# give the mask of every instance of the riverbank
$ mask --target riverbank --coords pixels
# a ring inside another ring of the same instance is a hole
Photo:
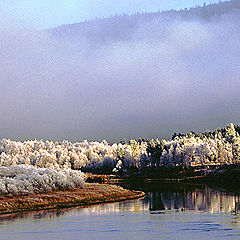
[[[68,208],[78,206],[84,206],[96,204],[114,202],[135,199],[140,198],[145,196],[145,193],[140,191],[127,190],[119,186],[107,184],[89,183],[85,183],[84,187],[75,190],[69,191],[60,191],[42,194],[33,194],[25,196],[10,197],[8,196],[0,196],[0,215],[5,214],[21,212],[32,211],[55,209]]]
[[[122,181],[137,182],[146,182],[150,183],[155,182],[183,182],[194,183],[215,184],[217,183],[225,185],[224,184],[240,185],[240,165],[236,164],[231,165],[223,165],[215,166],[211,168],[208,165],[204,168],[197,168],[179,169],[175,168],[175,169],[160,168],[157,170],[137,172],[131,174],[119,175],[112,176],[107,179],[107,182],[114,184],[124,182]]]

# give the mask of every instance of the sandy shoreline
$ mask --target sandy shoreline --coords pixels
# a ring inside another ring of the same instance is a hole
[[[135,199],[145,196],[145,193],[140,191],[135,191],[124,189],[121,187],[114,185],[106,184],[90,183],[86,183],[84,187],[75,190],[69,191],[61,191],[49,193],[41,194],[34,194],[26,196],[10,197],[4,196],[0,196],[0,215],[14,213],[30,211],[37,211],[55,209],[68,208],[78,206],[84,206],[96,204],[114,202]]]

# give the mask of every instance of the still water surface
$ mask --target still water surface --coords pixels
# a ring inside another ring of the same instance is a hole
[[[240,196],[240,192],[236,189],[227,190],[203,185],[163,184],[157,183],[135,186],[135,188],[143,190],[147,193],[145,198],[134,201],[127,201],[119,203],[91,206],[87,208],[76,208],[58,211],[54,211],[22,214],[13,216],[0,217],[0,239],[5,240],[56,239],[60,240],[73,239],[92,239],[96,240],[121,239],[129,239],[133,240],[148,239],[209,239],[240,239],[240,216],[238,212]]]

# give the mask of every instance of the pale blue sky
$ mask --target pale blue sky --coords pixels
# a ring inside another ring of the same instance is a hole
[[[28,27],[32,27],[40,29],[66,24],[80,22],[88,19],[117,14],[126,13],[146,12],[162,10],[187,8],[196,6],[197,5],[203,5],[204,1],[207,4],[217,2],[220,0],[142,0],[0,0],[0,15],[1,19],[16,20],[21,24],[23,24]]]

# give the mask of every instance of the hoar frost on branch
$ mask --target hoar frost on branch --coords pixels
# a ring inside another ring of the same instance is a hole
[[[21,195],[25,195],[33,193],[42,193],[51,192],[59,190],[73,189],[84,186],[84,174],[80,171],[73,170],[65,168],[62,169],[58,168],[38,168],[33,166],[25,165],[16,165],[18,166],[4,167],[0,167],[0,194],[12,195],[16,196]]]
[[[57,142],[37,140],[32,141],[18,142],[5,139],[0,141],[0,165],[5,167],[25,164],[43,168],[56,167],[64,169],[82,170],[99,173],[128,172],[149,168],[170,167],[182,167],[229,164],[238,163],[240,160],[240,136],[239,138],[240,127],[230,124],[225,128],[216,130],[212,133],[208,131],[198,134],[192,132],[187,134],[175,134],[171,140],[163,140],[159,141],[158,139],[149,141],[141,140],[130,140],[129,143],[117,143],[110,145],[104,140],[101,142],[89,142],[86,140],[82,142],[72,143],[68,141]]]

